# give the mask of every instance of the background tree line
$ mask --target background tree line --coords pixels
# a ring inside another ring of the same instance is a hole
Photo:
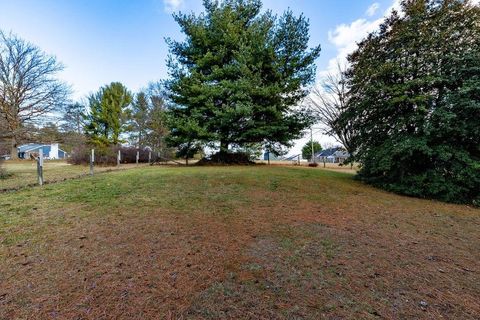
[[[161,84],[150,85],[146,90],[133,95],[122,83],[112,82],[88,97],[86,103],[68,103],[69,87],[55,78],[64,66],[38,48],[12,35],[2,35],[2,98],[0,102],[5,135],[10,139],[11,156],[15,159],[19,142],[31,141],[42,142],[59,141],[74,154],[80,153],[79,146],[93,146],[104,150],[128,142],[138,148],[149,147],[156,151],[167,150],[167,145],[176,149],[176,155],[187,158],[206,147],[219,151],[219,161],[233,158],[226,153],[237,152],[257,153],[262,148],[278,154],[291,145],[293,139],[299,138],[313,119],[305,109],[295,107],[308,93],[307,87],[315,78],[315,60],[321,51],[319,46],[308,50],[309,22],[303,16],[295,17],[290,10],[278,18],[270,12],[261,13],[261,0],[244,1],[230,0],[220,2],[204,0],[205,12],[199,15],[178,13],[174,17],[187,37],[185,42],[169,40],[170,56],[168,63],[171,77]],[[24,78],[36,81],[33,87],[17,77],[16,65],[24,66]],[[64,116],[54,121],[48,117],[53,114]],[[39,101],[29,101],[37,95],[45,98]],[[37,69],[31,68],[30,61],[37,61]]]
[[[309,21],[288,11],[278,17],[267,11],[262,13],[260,0],[230,0],[222,1],[204,0],[204,13],[173,15],[185,36],[185,41],[167,40],[171,55],[168,60],[169,78],[135,94],[117,82],[106,85],[90,96],[84,104],[67,104],[69,88],[54,76],[64,67],[53,58],[15,35],[0,34],[0,137],[7,140],[14,157],[19,141],[31,139],[63,140],[67,143],[93,146],[106,149],[128,142],[136,148],[149,147],[157,151],[175,150],[177,156],[190,157],[204,147],[217,151],[216,161],[227,162],[231,154],[240,151],[256,152],[261,149],[280,154],[314,122],[323,123],[326,133],[335,136],[360,166],[359,179],[389,190],[415,196],[441,199],[446,201],[479,204],[480,197],[480,8],[469,1],[457,0],[403,0],[400,12],[392,12],[377,30],[368,35],[348,58],[348,64],[323,78],[309,96],[309,87],[315,79],[315,59],[319,56],[320,46],[308,49]],[[50,115],[63,113],[62,119],[56,122],[47,121]]]
[[[14,35],[0,31],[0,155],[8,155],[13,159],[17,159],[17,148],[20,144],[32,142],[45,143],[60,143],[65,151],[73,155],[86,152],[87,148],[94,147],[105,152],[113,146],[128,142],[137,148],[149,147],[156,152],[166,152],[165,137],[167,132],[164,97],[161,83],[153,83],[146,89],[134,95],[120,83],[115,82],[101,88],[82,102],[70,103],[70,87],[58,79],[58,74],[63,68],[62,64],[36,46]]]

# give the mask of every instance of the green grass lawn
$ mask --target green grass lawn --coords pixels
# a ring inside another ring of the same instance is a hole
[[[399,196],[366,186],[354,180],[352,175],[319,169],[258,166],[242,167],[164,167],[153,166],[110,173],[0,194],[0,319],[56,318],[63,319],[178,319],[243,319],[383,319],[478,319],[480,315],[480,209]]]

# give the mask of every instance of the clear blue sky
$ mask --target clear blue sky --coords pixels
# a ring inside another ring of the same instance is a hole
[[[79,99],[96,90],[102,85],[115,81],[120,81],[135,92],[152,81],[166,78],[165,62],[168,52],[164,37],[182,39],[182,34],[171,16],[171,11],[202,12],[202,0],[0,0],[0,29],[7,32],[11,31],[42,48],[45,52],[55,55],[66,67],[60,76],[74,88],[74,98]],[[330,67],[336,58],[340,59],[353,48],[355,43],[378,25],[380,17],[399,0],[263,0],[263,7],[279,14],[289,8],[297,14],[303,13],[310,21],[311,45],[322,44],[322,54],[316,63],[319,75]]]

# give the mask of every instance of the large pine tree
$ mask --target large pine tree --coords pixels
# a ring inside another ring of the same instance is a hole
[[[411,0],[402,2],[402,12],[393,14],[381,25],[380,30],[369,35],[349,58],[351,67],[347,74],[351,91],[351,99],[341,121],[353,125],[358,133],[355,138],[356,157],[362,164],[360,177],[369,182],[394,191],[416,196],[442,199],[449,202],[479,203],[480,199],[480,8],[467,1],[455,0]]]
[[[320,46],[308,50],[309,30],[309,23],[303,16],[295,17],[289,10],[278,19],[269,12],[261,14],[261,0],[228,0],[222,1],[204,0],[205,12],[197,16],[193,14],[178,14],[174,16],[186,36],[184,42],[168,41],[171,55],[168,64],[171,78],[166,82],[169,98],[173,105],[171,109],[171,140],[186,145],[199,141],[220,147],[220,153],[226,153],[230,147],[241,146],[250,143],[262,143],[266,148],[277,150],[281,147],[290,145],[291,140],[299,137],[302,131],[310,122],[308,114],[302,110],[294,107],[306,94],[306,86],[314,80],[315,74],[314,62],[320,52]]]

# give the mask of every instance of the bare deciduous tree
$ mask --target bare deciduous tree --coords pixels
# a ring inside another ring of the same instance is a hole
[[[354,133],[351,127],[339,122],[341,114],[345,110],[349,100],[349,94],[345,76],[345,69],[338,64],[336,73],[329,73],[321,80],[320,84],[314,87],[306,100],[306,104],[316,116],[317,120],[325,127],[325,133],[336,138],[350,154],[353,154],[352,138]]]
[[[63,65],[58,62],[55,57],[47,55],[34,45],[19,38],[12,34],[6,34],[0,31],[0,116],[4,119],[6,129],[3,135],[11,141],[11,158],[17,158],[17,144],[21,137],[25,124],[41,120],[45,116],[49,115],[65,102],[69,92],[68,86],[56,78],[57,73],[63,70]]]

